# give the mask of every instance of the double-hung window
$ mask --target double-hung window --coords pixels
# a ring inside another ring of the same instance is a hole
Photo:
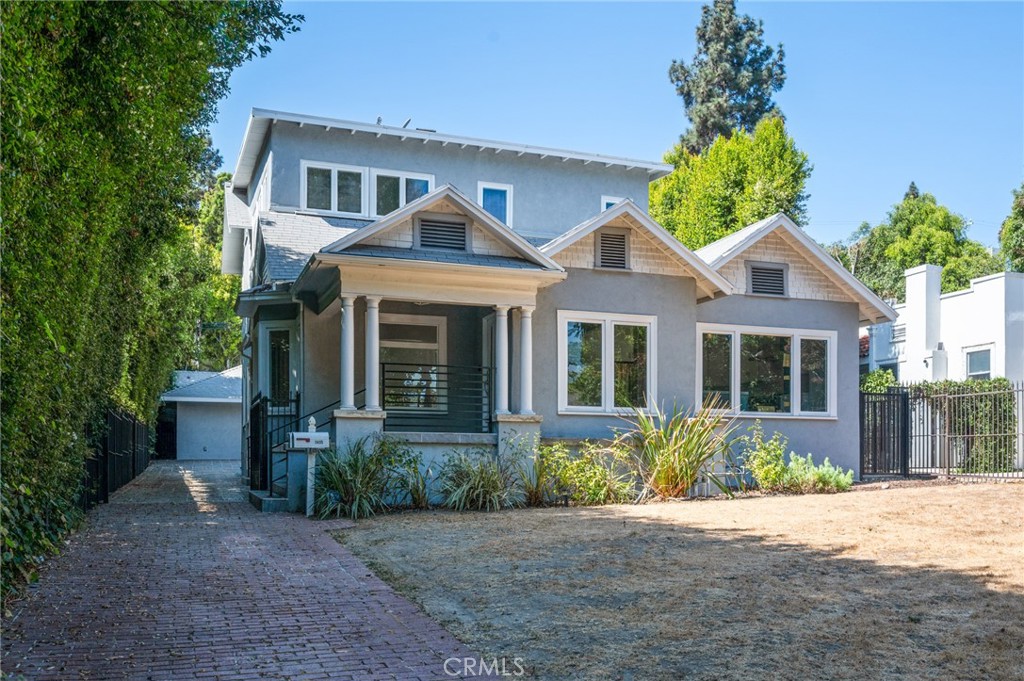
[[[966,374],[968,379],[979,380],[987,380],[991,378],[991,349],[974,350],[966,352]]]
[[[434,179],[432,175],[389,170],[371,169],[371,204],[373,208],[373,216],[382,217],[429,193],[432,189]]]
[[[724,408],[740,414],[834,417],[836,413],[837,378],[836,335],[835,331],[801,330],[709,324],[698,324],[698,391],[704,403],[713,402]]]
[[[509,184],[504,184],[488,182],[478,182],[478,203],[487,212],[507,226],[512,226],[512,214],[513,186]]]
[[[367,195],[366,168],[303,161],[301,175],[301,208],[305,210],[335,213],[357,216],[365,215],[367,207]]]
[[[648,408],[656,399],[656,317],[650,316],[558,311],[559,357],[559,411],[566,413],[615,413],[635,407]]]
[[[441,316],[381,314],[379,332],[380,359],[383,367],[384,399],[384,408],[403,409],[443,409],[446,405],[447,376],[445,372],[446,352],[446,318]]]

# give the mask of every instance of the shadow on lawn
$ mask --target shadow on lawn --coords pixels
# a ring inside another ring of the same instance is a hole
[[[933,567],[905,568],[841,556],[842,549],[820,549],[745,533],[701,529],[609,508],[553,509],[484,515],[439,513],[381,518],[342,535],[342,540],[466,642],[488,655],[521,657],[538,679],[790,678],[882,679],[891,678],[1024,678],[1024,595],[987,588],[983,577]]]

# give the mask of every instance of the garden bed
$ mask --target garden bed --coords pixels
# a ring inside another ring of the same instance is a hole
[[[1024,678],[1024,484],[977,484],[865,490],[861,493],[796,497],[772,496],[581,508],[531,509],[496,513],[410,512],[364,520],[337,536],[381,575],[483,655],[520,657],[535,677],[547,679],[764,678],[912,679],[925,678]]]

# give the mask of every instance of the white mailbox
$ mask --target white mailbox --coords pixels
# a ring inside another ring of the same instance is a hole
[[[330,445],[329,434],[320,432],[293,432],[289,434],[288,449],[296,450],[311,449],[327,449]]]

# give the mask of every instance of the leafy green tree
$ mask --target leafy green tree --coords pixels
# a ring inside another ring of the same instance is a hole
[[[735,0],[714,0],[713,5],[705,5],[696,31],[697,53],[690,64],[673,60],[668,76],[683,100],[685,110],[692,126],[681,139],[682,146],[691,153],[698,153],[710,145],[719,136],[729,137],[736,130],[752,132],[757,124],[767,115],[782,116],[771,96],[781,89],[785,81],[784,50],[780,43],[776,50],[764,43],[762,22],[747,15],[736,15]]]
[[[207,274],[203,289],[203,304],[197,319],[199,339],[193,364],[201,369],[220,371],[240,363],[241,319],[234,313],[234,303],[240,291],[240,276],[221,274],[220,269],[224,214],[225,184],[231,180],[231,173],[221,173],[216,178],[214,186],[204,194],[200,203],[198,229],[203,241],[204,269]]]
[[[1003,222],[999,233],[1001,252],[1012,271],[1024,272],[1024,182],[1019,189],[1013,190],[1013,200],[1010,214]]]
[[[981,244],[967,237],[967,224],[963,218],[938,203],[933,195],[927,193],[915,195],[909,189],[901,202],[895,205],[884,222],[873,228],[864,223],[848,242],[827,247],[836,259],[879,295],[886,299],[903,300],[905,296],[904,270],[923,264],[943,266],[942,291],[948,292],[967,288],[971,279],[1001,271],[1004,267],[1001,259]]]
[[[249,2],[0,3],[0,111],[0,197],[4,210],[0,307],[2,389],[0,411],[3,469],[0,481],[0,538],[4,589],[33,572],[39,557],[60,547],[60,539],[80,517],[75,503],[90,442],[107,407],[116,404],[151,419],[174,366],[195,354],[195,320],[200,316],[202,283],[206,280],[201,244],[193,227],[199,196],[207,189],[219,156],[210,148],[208,131],[232,70],[296,29],[301,16],[284,13],[278,0],[253,0]]]
[[[782,118],[770,117],[761,121],[751,134],[739,129],[730,137],[719,137],[700,154],[691,154],[679,146],[667,156],[677,167],[670,175],[651,184],[650,194],[650,214],[689,248],[699,248],[777,212],[784,212],[800,224],[806,219],[806,181],[813,169],[807,158],[787,133]]]

